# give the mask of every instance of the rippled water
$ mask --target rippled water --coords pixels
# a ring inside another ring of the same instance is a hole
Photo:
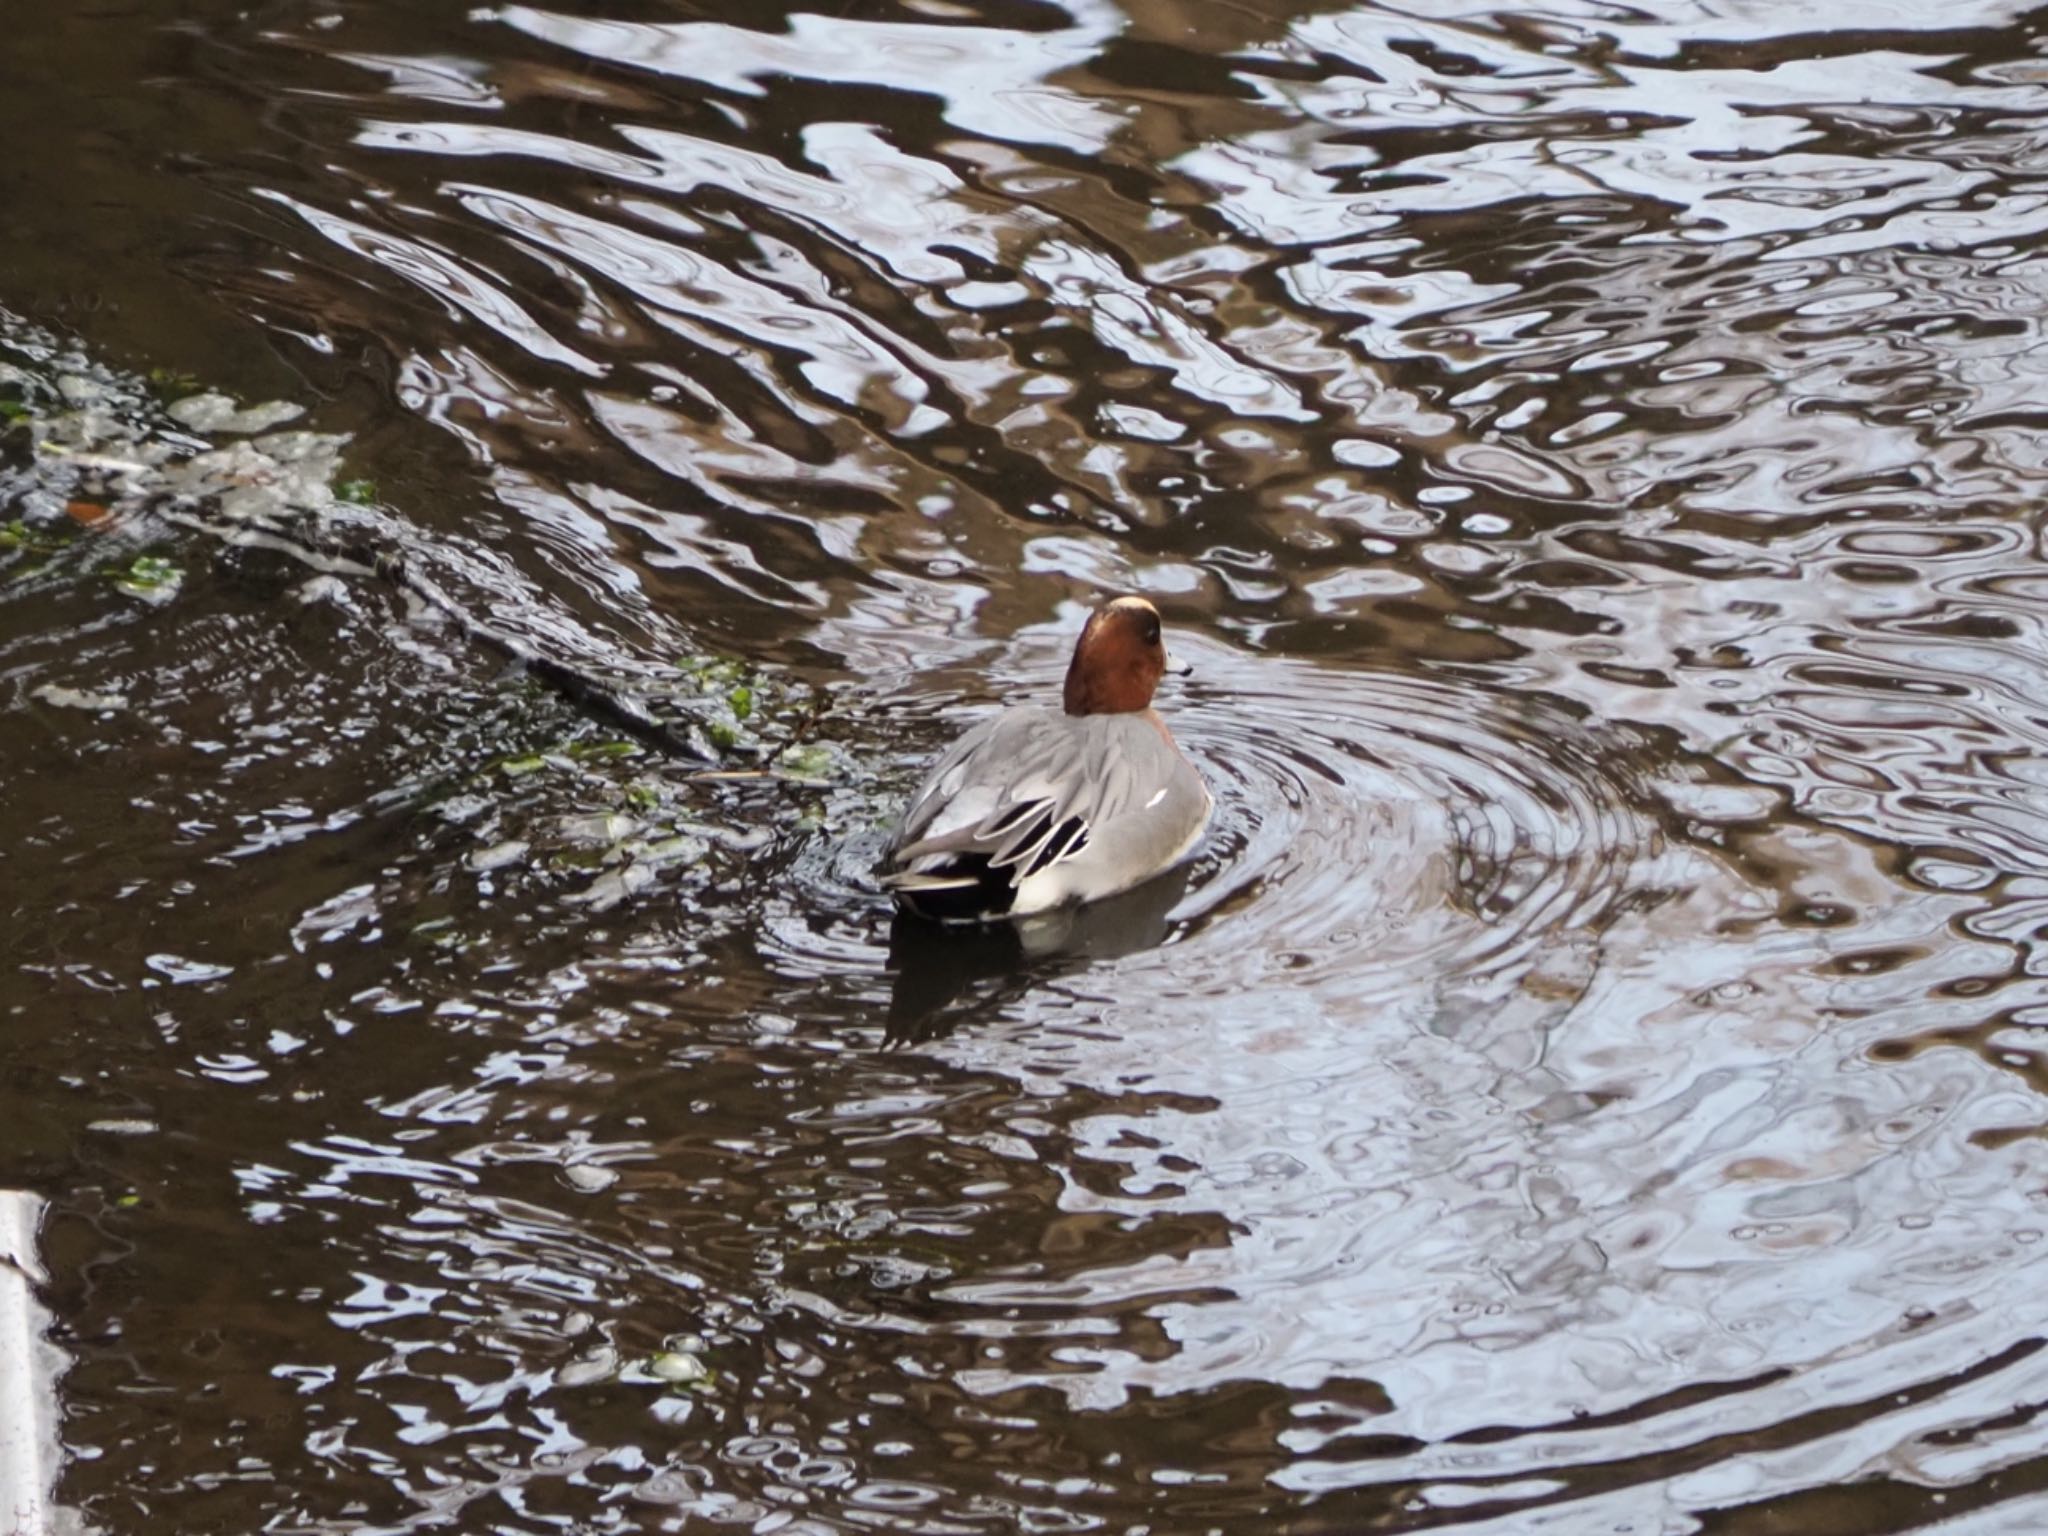
[[[42,380],[82,369],[137,419],[193,382],[310,403],[405,544],[505,634],[619,678],[690,657],[708,709],[769,750],[794,741],[827,767],[784,783],[638,755],[389,583],[331,580],[108,497],[94,470],[0,435],[0,502],[44,543],[0,550],[0,863],[7,895],[0,1177],[52,1199],[45,1249],[66,1344],[64,1496],[104,1531],[447,1530],[2029,1532],[2048,1526],[2047,1075],[2035,1032],[2048,1016],[2048,561],[2038,537],[2048,297],[2048,72],[2041,15],[1999,3],[1245,6],[912,0],[815,12],[712,3],[567,9],[302,5],[60,8],[21,22],[0,67],[0,310],[0,353]],[[1188,872],[1023,944],[897,929],[868,872],[897,799],[946,736],[1004,699],[1050,695],[1086,607],[1123,589],[1152,595],[1197,671],[1164,705],[1220,806]],[[172,601],[138,603],[101,574],[153,551],[186,573]],[[104,712],[52,704],[51,687],[127,701]]]

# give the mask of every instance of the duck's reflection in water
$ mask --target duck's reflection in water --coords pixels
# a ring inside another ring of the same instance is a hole
[[[886,1038],[890,1045],[910,1045],[938,1039],[975,1019],[1000,1013],[1004,1005],[1047,979],[1091,962],[1109,960],[1157,947],[1172,931],[1171,914],[1187,892],[1191,867],[1184,864],[1136,888],[1105,900],[1043,913],[1010,922],[978,926],[944,925],[899,910],[890,930],[888,970],[893,979]]]

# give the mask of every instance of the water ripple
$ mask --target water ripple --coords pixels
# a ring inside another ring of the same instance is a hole
[[[616,678],[714,657],[732,714],[795,699],[827,784],[703,780],[614,750],[370,586],[279,614],[277,573],[187,546],[138,504],[97,534],[112,471],[0,430],[1,700],[26,724],[0,791],[28,1030],[10,1062],[20,1181],[54,1193],[49,1266],[80,1359],[63,1387],[81,1497],[103,1528],[569,1528],[1413,1530],[1899,1528],[2038,1510],[2042,1231],[2048,998],[2048,568],[2040,544],[2044,124],[2037,21],[2003,0],[1448,7],[1393,1],[1319,10],[928,0],[819,12],[706,1],[688,10],[196,7],[145,51],[117,7],[19,29],[12,141],[83,146],[9,163],[19,235],[2,270],[111,351],[323,402],[387,511],[351,514],[519,636]],[[1051,695],[1083,608],[1117,589],[1151,594],[1200,673],[1162,708],[1219,795],[1214,830],[1182,877],[1034,936],[941,944],[891,924],[870,864],[917,765],[986,709]],[[112,411],[54,346],[1,339],[0,426],[19,408]],[[178,603],[141,611],[100,579],[146,548],[190,568]]]

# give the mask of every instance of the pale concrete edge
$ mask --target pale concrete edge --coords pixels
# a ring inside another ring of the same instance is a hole
[[[0,1190],[0,1536],[82,1536],[87,1528],[74,1511],[54,1505],[52,1497],[62,1453],[57,1428],[56,1380],[69,1361],[48,1337],[51,1318],[34,1291],[44,1278],[36,1253],[36,1239],[44,1203],[37,1195],[20,1190]]]

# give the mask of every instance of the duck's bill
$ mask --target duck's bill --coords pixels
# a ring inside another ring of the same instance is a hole
[[[1191,663],[1186,662],[1170,651],[1165,654],[1165,673],[1179,677],[1191,676],[1194,670]]]

